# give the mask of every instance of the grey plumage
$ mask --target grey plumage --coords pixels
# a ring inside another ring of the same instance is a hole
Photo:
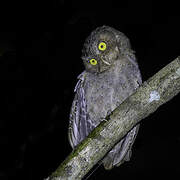
[[[133,93],[138,86],[142,83],[141,76],[136,59],[128,38],[122,33],[108,26],[102,26],[93,31],[86,40],[82,52],[82,57],[85,67],[85,71],[78,76],[78,82],[75,88],[75,97],[73,101],[70,116],[69,130],[68,134],[70,143],[73,148],[79,144],[100,122],[129,96]],[[140,125],[137,125],[119,142],[115,146],[105,157],[102,161],[105,169],[110,169],[114,166],[118,166],[125,161],[129,161],[131,154],[131,149],[138,131]]]

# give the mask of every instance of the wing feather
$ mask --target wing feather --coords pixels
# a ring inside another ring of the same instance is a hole
[[[69,141],[72,147],[73,148],[79,144],[88,134],[89,133],[87,129],[87,110],[86,103],[85,94],[83,86],[85,77],[85,71],[78,76],[78,80],[79,79],[75,87],[74,92],[76,93],[72,104],[70,115],[69,131],[68,133]]]

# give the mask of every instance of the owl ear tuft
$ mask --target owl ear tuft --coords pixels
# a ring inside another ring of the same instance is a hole
[[[119,32],[120,33],[116,34],[117,43],[121,46],[119,47],[122,47],[124,49],[131,49],[131,45],[130,41],[124,34]]]

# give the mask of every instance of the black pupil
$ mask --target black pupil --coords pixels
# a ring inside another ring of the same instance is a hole
[[[92,64],[93,63],[96,61],[92,60]]]
[[[103,45],[101,45],[101,48],[103,48]]]

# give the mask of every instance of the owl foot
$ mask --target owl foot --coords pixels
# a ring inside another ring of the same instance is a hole
[[[103,122],[103,121],[107,122],[108,120],[104,118],[100,118],[100,121]]]

